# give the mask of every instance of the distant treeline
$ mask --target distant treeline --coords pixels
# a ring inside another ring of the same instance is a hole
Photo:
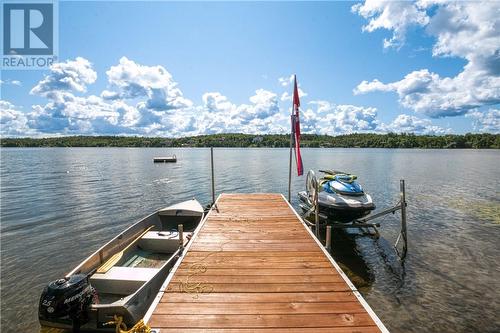
[[[77,136],[42,138],[5,138],[0,140],[0,146],[5,147],[289,147],[290,135],[213,134],[190,137],[174,138],[114,136]],[[387,133],[389,134],[353,134],[334,136],[306,134],[301,136],[301,147],[348,147],[371,148],[489,148],[500,149],[500,134],[481,134],[447,135],[442,136]]]

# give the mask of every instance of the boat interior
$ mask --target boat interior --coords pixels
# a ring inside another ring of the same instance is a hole
[[[134,237],[130,238],[126,245],[120,246],[121,250],[115,253],[97,267],[96,271],[90,277],[90,282],[97,292],[99,305],[111,304],[119,301],[122,303],[127,301],[128,297],[134,294],[144,285],[155,278],[161,271],[168,271],[175,262],[172,258],[177,254],[179,247],[179,236],[178,225],[182,224],[184,245],[186,245],[192,234],[203,216],[203,211],[200,205],[201,210],[179,209],[173,206],[159,211],[145,219],[143,225],[138,225],[143,231],[136,232]],[[119,235],[116,240],[121,243]]]
[[[114,255],[103,264],[97,270],[90,278],[91,285],[96,289],[99,299],[99,304],[109,304],[120,300],[134,293],[143,285],[148,281],[154,278],[157,274],[179,248],[179,234],[177,230],[169,231],[157,231],[148,229],[122,251]],[[184,243],[186,240],[189,232],[184,234]]]

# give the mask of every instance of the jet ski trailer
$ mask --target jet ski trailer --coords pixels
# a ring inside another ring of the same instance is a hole
[[[320,170],[324,175],[318,180],[319,190],[319,212],[327,218],[339,222],[349,222],[355,219],[365,216],[375,209],[375,206],[370,195],[364,192],[363,188],[356,180],[356,176],[345,172],[329,170]],[[310,171],[307,176],[306,183],[306,190],[298,193],[299,198],[301,202],[301,208],[305,211],[309,211],[313,206],[312,202],[314,193],[313,182],[314,172]]]
[[[157,211],[134,224],[111,240],[87,258],[63,278],[50,282],[44,289],[39,302],[39,320],[41,325],[75,331],[97,331],[106,330],[115,331],[115,326],[105,324],[114,320],[115,315],[121,317],[127,326],[131,327],[141,320],[154,299],[173,266],[182,252],[184,245],[189,241],[191,234],[204,217],[204,211],[199,202],[193,199]]]

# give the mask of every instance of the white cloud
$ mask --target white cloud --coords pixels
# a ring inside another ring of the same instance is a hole
[[[119,64],[110,68],[107,73],[110,85],[118,91],[102,91],[101,97],[93,95],[85,96],[75,96],[73,92],[85,92],[88,84],[95,83],[97,75],[89,61],[81,57],[53,65],[49,74],[34,87],[31,92],[48,98],[49,102],[45,105],[34,105],[32,112],[26,114],[28,126],[39,133],[82,134],[163,134],[174,127],[169,122],[167,111],[175,109],[183,110],[193,104],[184,97],[169,73],[161,66],[143,66],[122,57]],[[137,102],[135,106],[128,104],[127,100]]]
[[[363,27],[363,31],[372,32],[378,29],[383,29],[392,30],[393,36],[389,39],[384,39],[383,43],[384,48],[401,46],[404,42],[406,33],[409,27],[415,25],[419,26],[426,25],[429,20],[426,11],[417,4],[410,1],[392,1],[366,0],[364,4],[360,3],[353,6],[351,10],[368,20],[368,24]]]
[[[78,96],[73,92],[83,92],[91,82],[95,81],[97,75],[88,60],[80,58],[53,65],[53,70],[38,83],[33,89],[36,93],[46,97],[49,101],[44,105],[34,105],[29,112],[18,111],[10,102],[1,101],[1,135],[20,136],[24,135],[37,136],[89,134],[148,135],[173,137],[204,134],[236,132],[253,134],[268,133],[286,133],[290,131],[290,110],[281,108],[279,95],[269,90],[259,89],[250,97],[247,103],[239,104],[233,102],[220,92],[208,92],[202,95],[202,103],[195,106],[189,103],[166,110],[151,107],[151,89],[162,89],[167,93],[177,89],[172,77],[160,66],[142,66],[123,57],[119,66],[113,66],[108,72],[111,86],[117,90],[104,92],[99,96],[94,95]],[[397,131],[441,134],[444,130],[432,125],[431,121],[403,115],[387,125],[379,121],[376,108],[351,105],[337,105],[327,101],[314,101],[307,104],[302,102],[301,119],[302,132],[335,135],[348,133]],[[408,84],[405,89],[410,90],[418,89]],[[160,88],[167,85],[171,88]],[[175,92],[173,96],[180,96]]]
[[[376,79],[370,82],[362,81],[353,91],[357,94],[378,91],[397,91],[401,105],[434,118],[461,115],[472,109],[485,105],[492,105],[500,103],[500,2],[496,1],[478,3],[474,2],[429,1],[407,2],[396,2],[366,1],[364,5],[358,5],[352,10],[370,20],[366,30],[371,31],[380,28],[391,30],[394,34],[392,40],[401,42],[408,27],[412,25],[425,26],[427,32],[437,40],[433,48],[433,56],[452,56],[466,59],[467,63],[461,72],[454,77],[443,77],[426,69],[416,70],[406,75],[402,80],[389,83],[384,83]],[[401,12],[396,11],[397,3],[406,8]]]
[[[281,86],[286,87],[292,84],[293,84],[294,80],[294,75],[292,74],[289,76],[287,76],[278,78],[278,80],[281,85]]]
[[[32,94],[43,96],[54,99],[58,98],[63,93],[72,91],[81,92],[85,92],[88,85],[94,83],[97,78],[97,73],[92,69],[92,65],[88,60],[78,56],[75,60],[69,60],[65,62],[56,63],[50,66],[50,73],[43,78],[30,92]]]
[[[382,125],[383,131],[387,132],[406,133],[425,134],[438,135],[442,135],[450,132],[450,129],[444,129],[438,126],[432,125],[431,121],[427,119],[421,119],[411,115],[401,114],[396,117],[389,125]]]
[[[218,92],[207,92],[202,97],[204,107],[210,112],[231,112],[236,107],[228,99],[227,97]]]
[[[9,102],[4,100],[0,100],[0,136],[26,136],[34,133],[27,125],[28,120],[24,112],[18,110],[14,105]]]
[[[205,133],[239,132],[246,133],[281,133],[284,129],[283,122],[286,118],[279,106],[278,98],[275,93],[262,89],[258,89],[253,96],[249,97],[250,104],[243,104],[237,105],[230,102],[227,97],[217,92],[207,93],[203,95],[203,106],[196,109],[199,121],[196,126],[200,134]]]
[[[30,93],[46,97],[50,101],[44,105],[34,105],[31,112],[26,113],[27,123],[30,129],[39,133],[82,134],[98,134],[102,132],[109,134],[128,133],[128,129],[120,124],[127,110],[120,101],[107,102],[100,97],[92,95],[82,97],[74,95],[74,92],[86,92],[88,85],[94,83],[97,78],[97,74],[92,67],[91,63],[86,59],[79,57],[74,60],[53,64],[50,68],[50,72],[32,89]]]
[[[350,105],[336,105],[326,101],[314,101],[310,103],[316,109],[309,108],[302,113],[301,119],[302,133],[310,133],[336,135],[355,133],[385,133],[389,132],[425,134],[432,134],[439,135],[448,133],[450,130],[433,125],[429,119],[421,119],[414,116],[404,115],[399,115],[389,124],[382,123],[378,118],[378,112],[376,108]]]
[[[287,92],[284,92],[281,96],[281,101],[292,101],[293,95]],[[302,98],[307,96],[308,94],[302,90],[302,89],[298,87],[299,98]]]
[[[120,115],[120,123],[121,123],[123,127],[130,128],[136,127],[139,123],[141,119],[141,114],[137,108],[129,105],[123,102],[117,102],[119,103],[115,104],[116,110]]]
[[[295,78],[294,74],[289,75],[291,76],[280,77],[278,80],[281,86],[283,87],[287,87],[287,89],[291,88],[293,89],[294,78]],[[286,91],[282,93],[280,98],[282,102],[288,101],[292,101],[293,96],[293,92]],[[305,97],[309,94],[301,88],[301,85],[299,81],[298,84],[298,90],[299,96],[300,98]]]
[[[392,84],[385,84],[378,80],[379,79],[374,79],[373,81],[369,82],[365,80],[360,83],[354,90],[353,92],[357,95],[375,91],[382,91],[386,92],[394,90],[394,85]]]
[[[482,132],[486,132],[498,134],[500,133],[500,109],[490,109],[484,112],[481,112],[477,110],[474,110],[465,115],[473,119],[473,124],[475,132],[476,131]]]
[[[310,103],[313,107],[308,108],[301,114],[301,124],[303,133],[311,133],[337,135],[340,134],[369,132],[378,132],[380,122],[377,119],[377,109],[370,107],[363,107],[351,105],[338,105],[325,101],[314,101]]]
[[[126,58],[122,57],[117,65],[110,68],[106,73],[111,86],[119,91],[105,91],[100,95],[105,99],[111,100],[116,99],[133,99],[146,97],[145,107],[159,111],[163,111],[188,107],[192,105],[191,101],[183,97],[181,90],[177,87],[177,83],[173,79],[171,74],[162,66],[146,66],[138,64],[133,61]]]
[[[258,89],[255,93],[255,95],[249,98],[251,105],[240,105],[237,109],[239,116],[245,119],[265,119],[273,116],[279,113],[279,109],[278,98],[276,94],[272,92],[262,89]]]
[[[17,80],[14,80],[9,79],[5,80],[0,80],[0,86],[3,85],[7,85],[20,86],[22,85],[21,81]]]
[[[131,131],[126,126],[128,121],[127,114],[132,107],[125,105],[119,101],[108,103],[102,100],[100,97],[92,95],[87,97],[77,97],[70,94],[65,94],[62,100],[52,101],[43,106],[39,105],[35,105],[32,112],[28,114],[29,120],[28,124],[31,128],[43,133],[82,134],[112,134],[127,133]]]

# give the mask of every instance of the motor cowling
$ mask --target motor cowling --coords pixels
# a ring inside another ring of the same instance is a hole
[[[95,296],[95,291],[90,284],[87,275],[78,274],[50,282],[44,289],[40,299],[39,308],[39,320],[72,323],[73,327],[78,329],[80,325],[82,325],[88,321],[88,316],[87,311],[92,303]]]

